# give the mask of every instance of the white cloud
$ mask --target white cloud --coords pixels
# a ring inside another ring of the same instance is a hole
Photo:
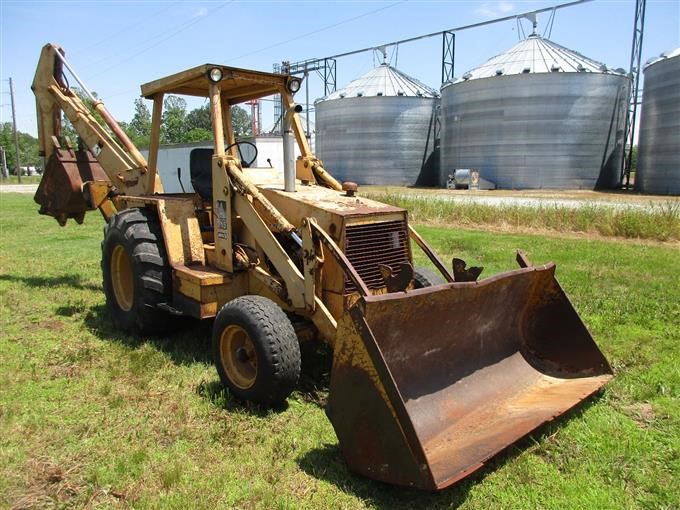
[[[208,9],[204,7],[201,7],[195,11],[193,17],[195,18],[202,17],[206,15],[208,11]]]
[[[514,3],[502,0],[495,2],[485,2],[473,12],[485,18],[494,18],[501,17],[515,11],[516,7]]]

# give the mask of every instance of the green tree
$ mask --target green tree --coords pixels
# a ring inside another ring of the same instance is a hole
[[[213,131],[202,128],[193,128],[186,133],[184,140],[186,143],[209,141],[213,140]]]
[[[231,109],[232,126],[236,137],[243,137],[252,135],[251,119],[249,113],[241,107],[234,105]],[[210,107],[208,104],[192,110],[187,115],[187,124],[189,131],[198,128],[205,130],[212,133],[212,125],[210,111]],[[204,140],[213,139],[211,133],[210,137]],[[186,140],[189,141],[203,141],[201,140]]]
[[[190,131],[197,128],[212,132],[212,125],[211,121],[210,108],[208,104],[194,109],[187,114],[187,126]]]
[[[162,124],[161,128],[162,142],[167,144],[180,143],[184,142],[187,132],[189,131],[186,120],[187,116],[186,106],[186,102],[183,98],[173,95],[169,95],[164,102],[164,111],[162,117]]]
[[[132,119],[129,123],[121,123],[121,126],[137,147],[141,148],[145,148],[149,146],[151,127],[151,114],[143,99],[141,98],[137,98],[134,103],[135,113]]]
[[[252,136],[252,131],[251,118],[248,112],[240,106],[233,106],[231,109],[232,126],[233,126],[235,137],[241,137]]]
[[[87,94],[81,89],[73,86],[70,90],[83,102],[90,112],[95,118],[99,124],[111,134],[112,134],[111,130],[108,127],[99,113],[95,110],[93,102]],[[79,135],[69,120],[63,112],[62,114],[62,125],[61,134],[62,138],[68,137],[74,147],[77,146]],[[95,99],[98,99],[98,94],[95,92],[91,92]]]
[[[32,166],[41,167],[41,159],[39,155],[39,151],[38,140],[29,134],[18,131],[20,166]],[[16,163],[16,154],[13,133],[12,122],[0,123],[0,144],[5,149],[7,165],[10,173],[15,175]]]

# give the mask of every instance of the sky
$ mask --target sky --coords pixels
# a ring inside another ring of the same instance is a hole
[[[95,91],[118,120],[129,121],[133,114],[133,102],[140,94],[139,85],[207,62],[268,71],[283,60],[296,61],[327,56],[492,19],[556,5],[565,1],[517,0],[470,1],[444,0],[330,1],[272,1],[244,0],[184,1],[92,1],[68,0],[54,1],[0,0],[0,122],[12,122],[8,78],[13,78],[18,130],[37,136],[34,98],[30,88],[41,47],[48,42],[59,44],[66,52],[67,59],[89,89]],[[548,13],[539,15],[537,32],[556,42],[615,68],[629,68],[635,5],[634,0],[599,0],[556,11],[551,28]],[[456,77],[516,44],[523,32],[514,20],[456,33],[455,73]],[[663,52],[680,47],[680,0],[648,0],[642,56],[643,62]],[[442,39],[435,37],[388,48],[388,62],[434,88],[440,88]],[[382,61],[382,56],[369,52],[337,59],[337,81],[338,89]],[[323,81],[313,73],[308,82],[311,100],[323,96]],[[274,125],[272,102],[263,103],[263,127]],[[200,106],[203,100],[189,100],[189,108]],[[297,95],[298,102],[304,103],[305,87]],[[526,20],[522,28],[527,35],[532,29]]]

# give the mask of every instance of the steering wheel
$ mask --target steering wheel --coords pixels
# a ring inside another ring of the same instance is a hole
[[[253,143],[249,141],[238,141],[229,145],[225,149],[225,153],[229,151],[232,147],[236,146],[239,158],[243,167],[248,168],[255,162],[257,158],[258,152],[257,146]],[[251,146],[254,150],[254,156],[248,161],[244,161],[241,149],[241,145],[247,145]]]

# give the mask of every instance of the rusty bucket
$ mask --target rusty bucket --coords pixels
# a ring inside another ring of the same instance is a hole
[[[480,468],[483,463],[539,426],[559,416],[596,391],[612,377],[611,369],[555,278],[553,263],[542,266],[527,267],[475,282],[451,283],[417,290],[365,297],[356,303],[339,322],[335,348],[327,413],[337,434],[345,460],[353,471],[384,482],[433,490],[445,488]]]
[[[89,151],[79,151],[56,149],[52,155],[48,158],[44,174],[34,197],[35,202],[40,205],[39,213],[53,216],[63,226],[69,218],[73,218],[81,223],[86,212],[93,208],[86,203],[82,188],[85,182],[94,181],[103,181],[108,182],[108,177],[98,162]]]

